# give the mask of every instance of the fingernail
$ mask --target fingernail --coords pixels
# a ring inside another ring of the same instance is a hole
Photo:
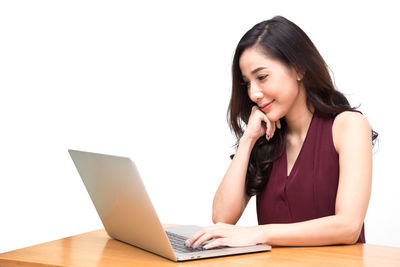
[[[197,248],[198,247],[198,243],[196,241],[192,246],[192,248]]]
[[[185,243],[186,246],[189,247],[189,240],[186,240]]]

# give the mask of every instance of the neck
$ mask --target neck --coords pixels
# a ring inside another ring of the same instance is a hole
[[[295,102],[292,107],[286,115],[285,118],[288,128],[288,135],[304,136],[307,131],[313,116],[314,109],[312,106],[311,111],[307,107],[305,90],[303,86],[300,86],[299,94]]]

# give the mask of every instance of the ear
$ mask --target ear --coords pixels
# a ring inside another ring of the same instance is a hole
[[[297,80],[297,81],[301,81],[304,78],[305,72],[304,68],[294,65],[291,66],[291,71],[297,76],[295,76]]]
[[[304,78],[305,72],[306,71],[299,71],[301,72],[297,72],[297,80],[300,81]]]

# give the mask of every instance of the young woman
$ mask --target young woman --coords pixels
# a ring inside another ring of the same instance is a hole
[[[325,62],[308,36],[296,25],[282,16],[278,16],[257,24],[244,35],[237,46],[232,65],[232,94],[228,111],[230,126],[237,138],[236,154],[231,156],[232,161],[214,197],[212,218],[215,225],[201,229],[186,241],[186,246],[199,247],[205,241],[216,238],[203,247],[209,249],[218,246],[243,246],[261,243],[286,246],[314,246],[319,245],[365,243],[364,222],[370,196],[372,175],[372,144],[377,135],[371,128],[366,118],[351,106],[344,95],[335,89]],[[258,226],[235,226],[252,195],[256,195]]]

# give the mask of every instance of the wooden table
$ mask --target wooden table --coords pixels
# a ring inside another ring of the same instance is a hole
[[[51,266],[166,266],[291,266],[400,266],[400,248],[365,244],[316,247],[273,247],[272,251],[252,254],[240,255],[190,261],[177,263],[127,244],[109,238],[105,231],[102,229],[45,243],[4,253],[0,254],[0,266],[38,266],[42,267]]]

